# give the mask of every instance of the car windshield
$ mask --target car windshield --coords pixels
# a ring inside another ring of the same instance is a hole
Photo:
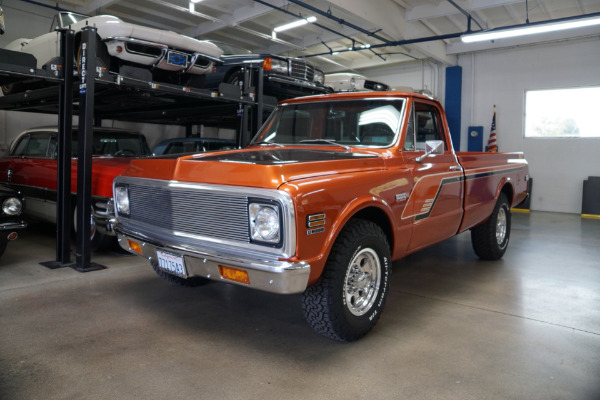
[[[129,157],[150,156],[151,152],[147,144],[144,136],[137,133],[121,131],[103,130],[94,130],[93,137],[93,156],[118,156]],[[73,157],[77,157],[77,138],[75,134],[72,143],[72,153]]]
[[[216,45],[222,50],[224,55],[232,55],[249,54],[253,53],[249,50],[232,44],[216,41],[211,41]]]
[[[402,97],[392,99],[373,99],[329,101],[281,105],[273,113],[263,127],[250,144],[263,145],[312,144],[378,147],[388,147],[396,143],[400,130],[404,106],[406,102]]]
[[[57,28],[64,28],[68,26],[85,19],[89,18],[89,16],[74,13],[70,12],[60,12],[55,16],[51,25],[50,32],[54,31]]]

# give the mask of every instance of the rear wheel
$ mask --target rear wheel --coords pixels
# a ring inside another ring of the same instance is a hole
[[[471,229],[471,239],[473,248],[476,254],[481,258],[485,260],[498,260],[503,256],[508,246],[511,229],[511,220],[510,205],[507,196],[501,192],[490,218],[484,223]]]
[[[376,324],[383,310],[388,291],[391,271],[390,250],[386,236],[377,224],[365,220],[355,220],[349,222],[336,240],[320,280],[306,290],[302,296],[304,316],[315,331],[331,339],[346,342],[358,340],[369,332]]]

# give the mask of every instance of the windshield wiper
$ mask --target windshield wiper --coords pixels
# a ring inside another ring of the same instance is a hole
[[[338,146],[343,148],[347,151],[350,151],[350,147],[336,142],[335,140],[327,139],[309,139],[305,140],[302,140],[298,143],[325,143]]]

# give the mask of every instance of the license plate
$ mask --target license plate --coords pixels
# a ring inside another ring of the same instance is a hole
[[[187,276],[184,260],[182,256],[161,251],[157,249],[158,267],[161,269],[169,273],[180,276],[185,277]]]
[[[169,51],[167,55],[167,64],[178,66],[185,67],[188,65],[188,58],[187,54],[173,51]]]

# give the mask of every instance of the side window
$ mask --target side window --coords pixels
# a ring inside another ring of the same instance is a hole
[[[415,126],[414,119],[415,121],[414,112],[414,106],[412,106],[409,115],[409,119],[406,132],[406,136],[404,144],[404,150],[408,151],[415,150]]]
[[[35,132],[30,135],[29,140],[27,145],[26,154],[28,156],[42,157],[46,157],[49,148],[50,136],[48,133],[42,132]]]
[[[24,135],[21,139],[17,144],[12,154],[12,156],[24,156],[26,155],[26,151],[29,140],[29,135]]]
[[[416,132],[416,150],[425,150],[425,142],[432,140],[441,140],[445,142],[445,138],[443,134],[443,129],[441,124],[441,120],[438,109],[433,105],[417,102],[415,105],[415,113],[414,117]],[[448,148],[447,144],[445,144],[446,151]]]

